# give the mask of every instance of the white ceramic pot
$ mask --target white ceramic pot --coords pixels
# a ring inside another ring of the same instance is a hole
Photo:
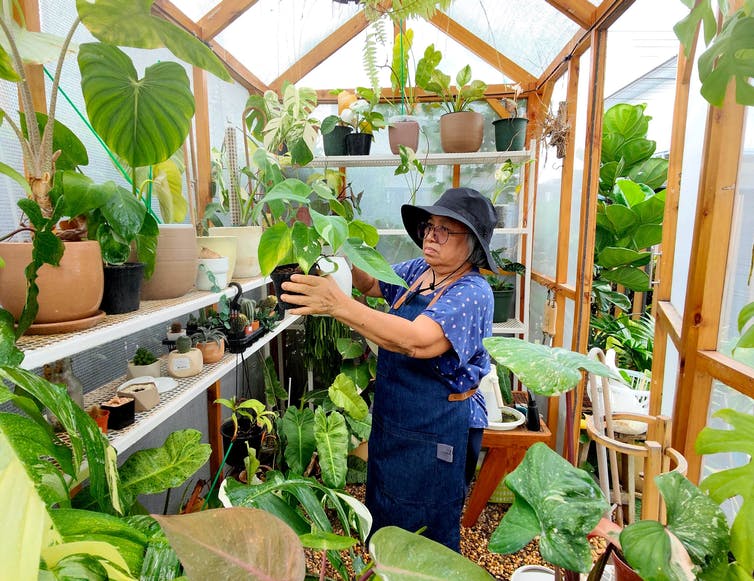
[[[227,227],[210,227],[209,232],[211,236],[230,236],[238,239],[235,267],[232,274],[237,278],[249,278],[259,276],[261,272],[258,259],[258,249],[260,240],[263,232],[263,228],[259,226],[231,226]]]
[[[352,291],[352,273],[345,258],[338,256],[321,257],[317,264],[321,274],[331,276],[346,295],[350,298]]]
[[[537,565],[526,565],[515,570],[511,577],[511,581],[550,581],[555,579],[555,575],[553,570],[549,568]]]
[[[196,284],[196,289],[207,291],[212,290],[213,285],[207,272],[212,272],[214,276],[216,284],[220,289],[224,289],[228,285],[229,262],[228,258],[224,256],[220,258],[207,258],[198,260],[199,265],[197,273]]]
[[[234,275],[234,269],[237,257],[238,239],[236,236],[198,236],[196,240],[198,249],[201,257],[201,251],[203,247],[213,251],[223,257],[228,257],[228,269],[227,280],[230,281]]]

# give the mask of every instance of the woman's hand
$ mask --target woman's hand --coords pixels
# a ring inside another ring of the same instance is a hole
[[[294,294],[281,294],[281,299],[292,304],[299,305],[299,307],[288,311],[292,314],[297,315],[324,314],[333,316],[337,306],[342,304],[349,299],[339,288],[331,276],[315,276],[299,274],[294,274],[289,282],[283,283],[282,289]]]

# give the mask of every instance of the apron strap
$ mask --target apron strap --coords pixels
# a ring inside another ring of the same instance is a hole
[[[460,401],[465,401],[471,397],[477,392],[478,388],[476,387],[471,389],[464,392],[458,393],[452,393],[448,396],[447,400],[453,402]]]
[[[414,282],[408,290],[395,301],[392,307],[396,311],[398,309],[404,304],[411,292],[412,292],[419,286],[419,282],[426,269]],[[464,273],[455,277],[450,280],[439,289],[437,293],[428,304],[426,308],[433,306],[446,290],[455,282],[465,276],[469,272],[464,272]]]
[[[425,269],[417,278],[408,290],[397,299],[392,306],[393,309],[396,310],[402,306],[411,292],[413,292],[419,285],[421,278],[426,271]]]

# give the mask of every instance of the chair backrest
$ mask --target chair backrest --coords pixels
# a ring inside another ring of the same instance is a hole
[[[654,479],[658,474],[674,470],[686,475],[687,463],[682,454],[670,447],[671,419],[665,416],[653,416],[641,413],[617,413],[612,410],[609,379],[589,374],[587,388],[592,405],[593,415],[587,419],[586,427],[589,438],[596,446],[599,482],[603,492],[615,508],[613,518],[620,526],[636,521],[636,499],[641,497],[641,519],[663,520],[664,516],[657,487]],[[604,363],[606,359],[605,355],[599,348],[590,350],[589,356]],[[637,424],[643,427],[637,430]],[[637,460],[640,464],[637,471]]]

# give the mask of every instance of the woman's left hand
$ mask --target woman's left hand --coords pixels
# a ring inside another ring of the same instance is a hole
[[[299,307],[289,310],[290,314],[299,315],[320,314],[333,315],[337,306],[342,304],[348,299],[330,276],[317,276],[298,274],[294,274],[289,282],[283,283],[282,288],[286,292],[298,294],[282,294],[281,299],[292,304],[299,305]]]

